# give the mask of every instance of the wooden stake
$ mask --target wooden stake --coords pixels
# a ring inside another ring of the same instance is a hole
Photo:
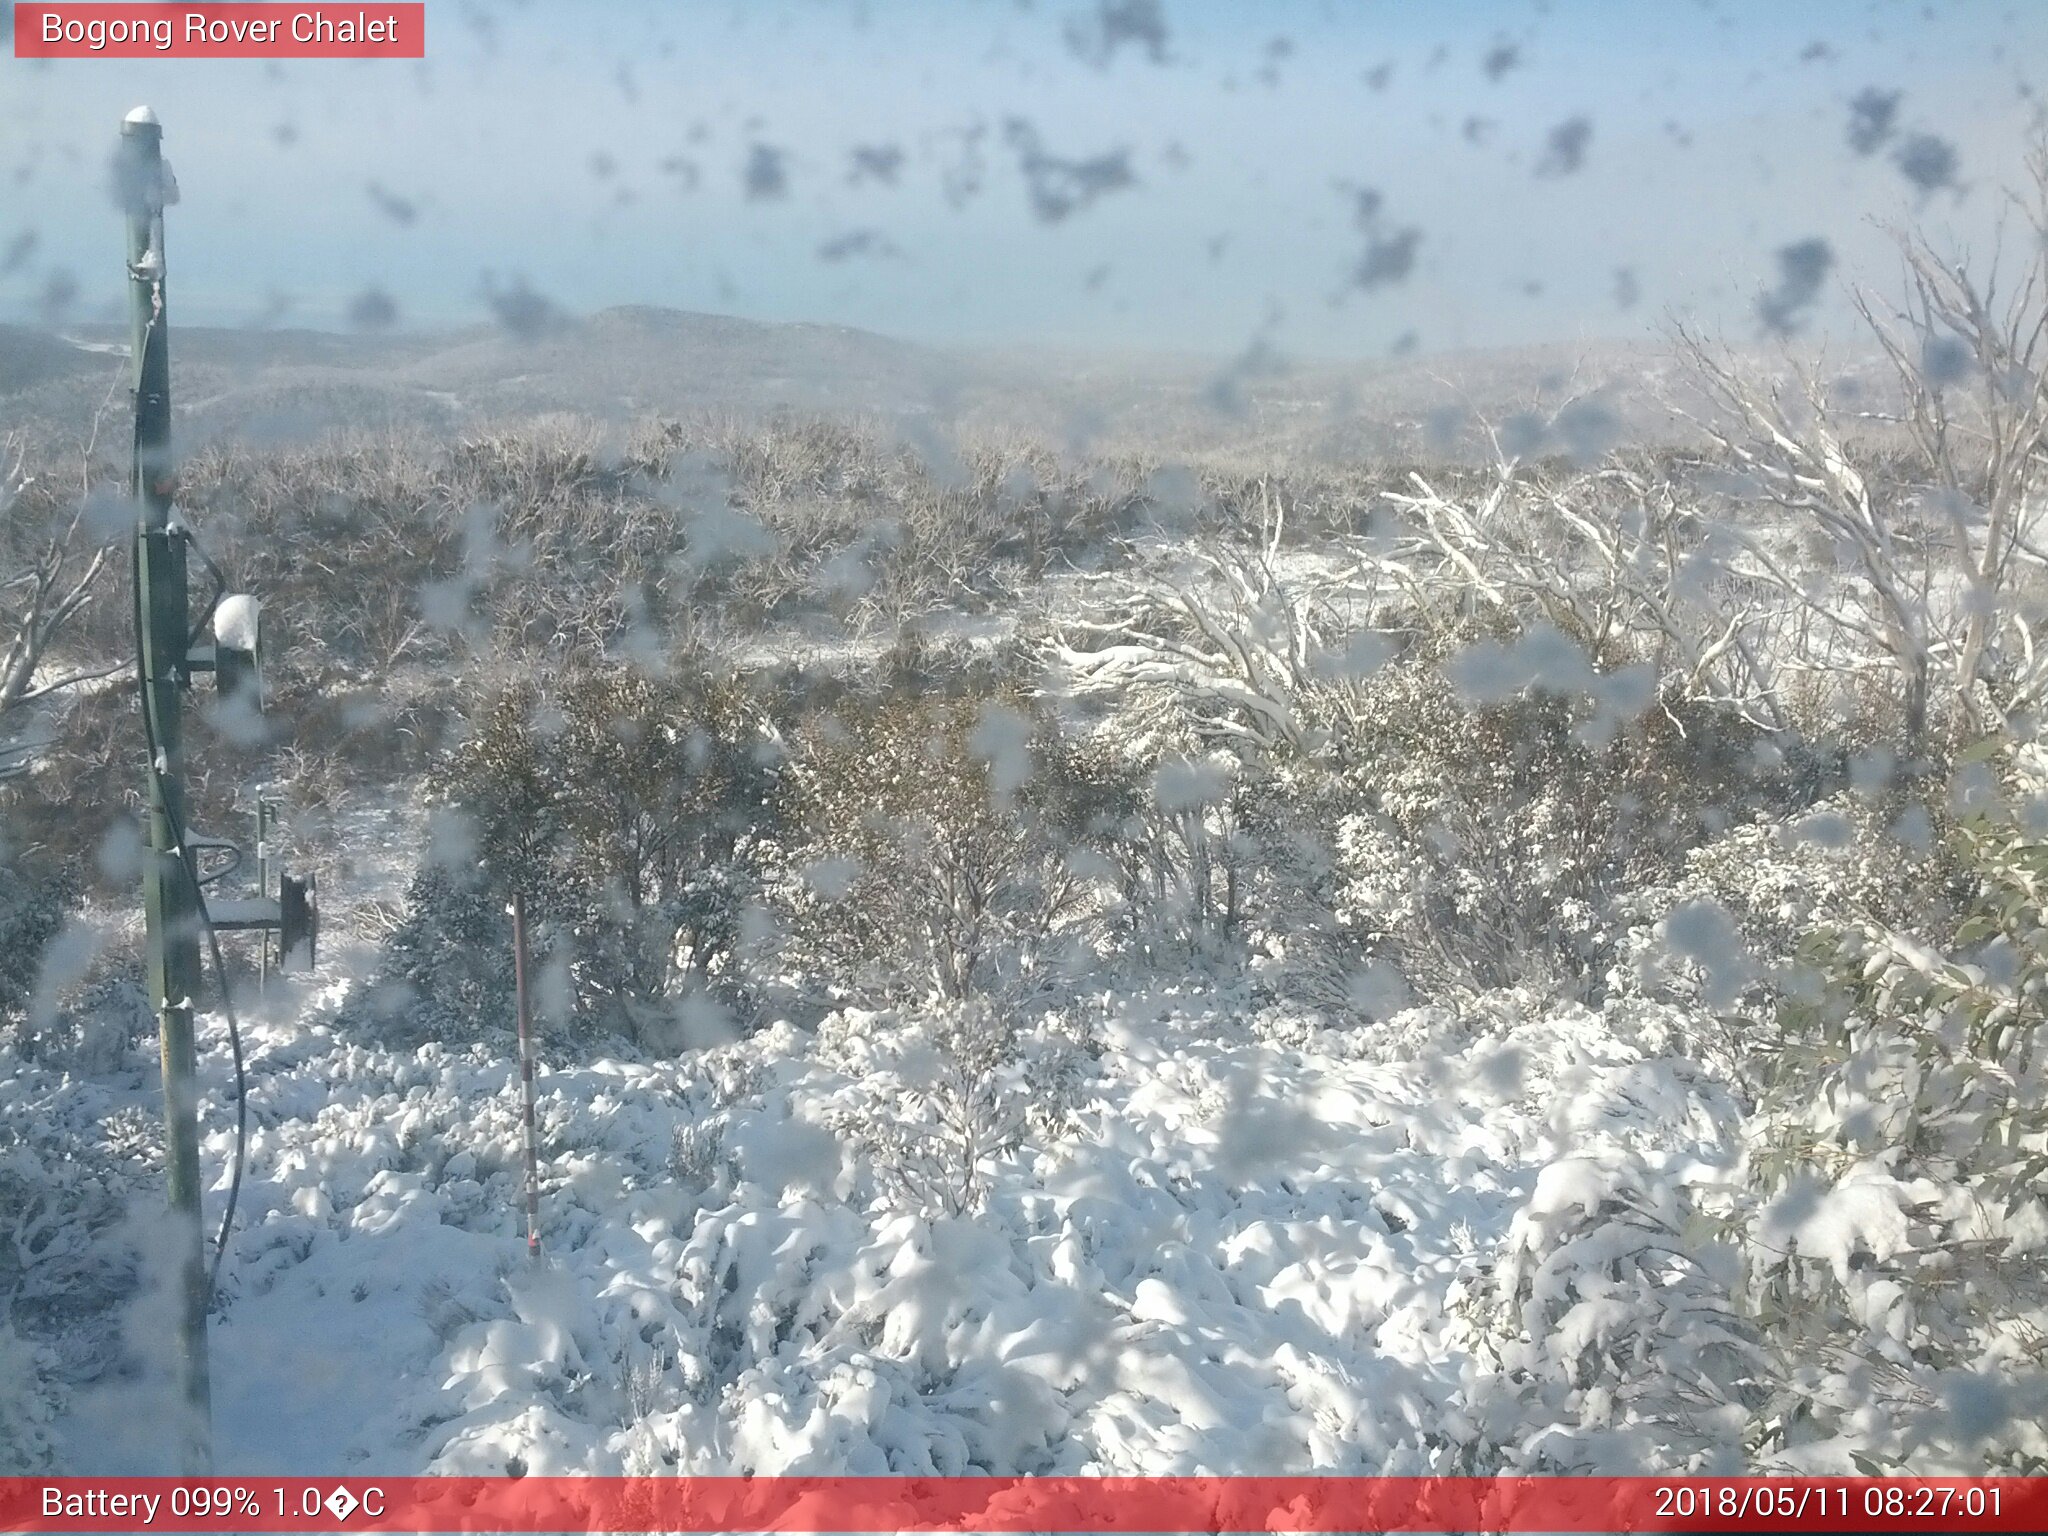
[[[512,900],[516,1006],[521,1067],[525,1154],[525,1180],[529,1259],[538,1261],[540,1254],[538,1193],[539,1189],[534,1078],[535,1066],[526,971],[526,947],[523,895],[515,890]]]

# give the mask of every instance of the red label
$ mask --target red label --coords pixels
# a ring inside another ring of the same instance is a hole
[[[0,1532],[547,1532],[1024,1533],[1050,1531],[1117,1533],[1644,1532],[2039,1532],[2048,1528],[2048,1479],[1653,1477],[1366,1478],[1362,1477],[763,1477],[759,1478],[228,1477],[201,1481],[168,1478],[0,1477]]]
[[[14,8],[14,51],[17,58],[424,58],[424,3],[323,4],[207,3],[188,5],[153,3],[15,3]]]

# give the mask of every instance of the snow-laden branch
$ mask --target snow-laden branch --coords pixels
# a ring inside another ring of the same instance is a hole
[[[34,678],[66,626],[84,606],[109,559],[108,545],[85,549],[81,531],[85,505],[83,497],[47,536],[38,536],[18,558],[20,564],[0,581],[0,589],[16,595],[0,618],[0,718],[20,704],[103,674],[89,667],[37,685]],[[17,440],[0,443],[0,516],[14,516],[37,478],[27,470],[25,452]]]
[[[1150,583],[1128,596],[1110,619],[1070,621],[1046,649],[1047,658],[1074,696],[1146,696],[1180,705],[1197,735],[1219,745],[1303,751],[1321,744],[1324,735],[1301,712],[1298,701],[1320,681],[1316,669],[1335,619],[1331,584],[1286,575],[1279,542],[1285,507],[1268,489],[1266,525],[1257,548],[1205,547],[1192,551],[1194,572],[1182,581]]]
[[[1478,604],[1519,622],[1543,620],[1586,645],[1594,658],[1630,650],[1650,653],[1686,700],[1724,705],[1768,729],[1783,724],[1768,639],[1791,606],[1781,593],[1761,591],[1712,550],[1716,532],[1696,513],[1681,507],[1670,484],[1649,484],[1625,469],[1609,467],[1561,483],[1520,473],[1510,462],[1472,508],[1462,507],[1420,475],[1411,475],[1408,490],[1383,493],[1383,500],[1402,515],[1404,534],[1360,555],[1360,570],[1382,578],[1406,595],[1424,621],[1441,630]]]

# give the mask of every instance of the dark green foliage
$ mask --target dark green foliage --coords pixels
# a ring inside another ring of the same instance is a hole
[[[566,681],[558,701],[525,686],[506,691],[484,709],[471,736],[441,761],[430,783],[437,809],[459,827],[460,867],[424,870],[414,886],[411,916],[389,946],[387,1008],[446,1014],[466,1027],[511,1022],[511,933],[505,908],[515,888],[526,896],[535,987],[578,1019],[653,1042],[670,1036],[678,1011],[692,1005],[730,1015],[748,1008],[748,913],[759,900],[761,859],[775,826],[778,753],[774,736],[743,688],[705,671],[688,671],[657,680],[621,667],[578,672]]]
[[[360,1003],[363,1015],[378,1036],[396,1044],[411,1044],[425,1039],[466,1040],[515,1027],[512,934],[503,896],[493,892],[475,873],[425,864],[414,877],[407,892],[405,918],[387,942],[379,979]]]
[[[862,700],[805,731],[791,777],[796,842],[793,899],[806,954],[840,980],[886,994],[936,992],[951,999],[1028,981],[1092,899],[1083,852],[1093,790],[1072,743],[1019,696],[996,696],[985,700],[896,698]]]
[[[79,897],[74,878],[36,859],[0,849],[0,1024],[17,1028],[23,1021],[36,990],[44,953]]]
[[[578,992],[589,1000],[605,999],[619,1015],[633,1019],[649,1004],[709,993],[727,1007],[744,1004],[743,924],[747,907],[758,897],[760,856],[774,829],[779,748],[743,691],[724,680],[691,671],[659,682],[625,670],[584,681],[565,700],[561,729],[543,748],[556,773],[560,837],[554,865],[561,890],[572,897]]]

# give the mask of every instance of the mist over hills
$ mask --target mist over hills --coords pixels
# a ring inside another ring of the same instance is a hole
[[[559,322],[521,335],[494,325],[438,334],[366,335],[278,329],[172,328],[173,405],[186,430],[200,437],[243,432],[262,438],[339,428],[410,424],[432,431],[455,430],[489,420],[562,410],[619,418],[655,413],[865,410],[886,416],[926,413],[947,404],[962,373],[958,363],[908,344],[839,327],[770,324],[651,308],[626,308]],[[72,426],[121,371],[127,335],[115,327],[85,327],[62,336],[18,327],[0,328],[0,401],[11,418]]]
[[[337,429],[411,428],[439,435],[559,411],[612,420],[722,412],[747,419],[775,412],[864,416],[911,434],[1021,432],[1071,448],[1197,456],[1240,449],[1327,456],[1464,457],[1490,450],[1480,423],[1545,426],[1571,401],[1595,443],[1677,441],[1688,435],[1669,410],[1691,394],[1676,358],[1656,343],[1559,343],[1352,364],[1283,359],[1254,346],[1236,359],[1057,352],[946,351],[834,324],[772,323],[648,306],[628,306],[511,329],[495,324],[436,334],[348,334],[286,329],[173,327],[173,405],[187,444],[227,436],[259,445],[315,438]],[[126,331],[103,325],[63,333],[0,325],[0,425],[72,437],[125,388]]]

